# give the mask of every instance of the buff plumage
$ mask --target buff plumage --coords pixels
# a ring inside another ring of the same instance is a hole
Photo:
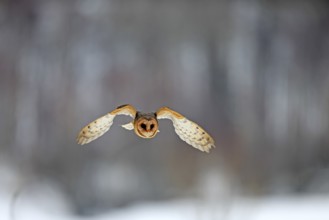
[[[178,136],[184,141],[195,148],[208,153],[215,145],[213,138],[202,128],[194,122],[188,119],[179,113],[167,107],[163,107],[154,113],[143,113],[138,111],[130,104],[120,106],[111,112],[93,121],[83,128],[78,135],[77,139],[77,143],[83,145],[88,143],[98,138],[108,131],[113,123],[114,118],[118,115],[127,115],[133,118],[133,121],[121,126],[128,130],[134,130],[137,135],[143,138],[154,138],[159,131],[158,119],[167,119],[171,120]]]

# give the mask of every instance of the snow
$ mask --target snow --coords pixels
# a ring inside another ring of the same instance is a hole
[[[26,219],[31,220],[106,220],[171,220],[210,220],[214,219],[239,220],[317,220],[325,220],[329,219],[329,195],[307,196],[283,196],[255,198],[233,198],[230,202],[221,201],[217,203],[210,203],[206,201],[191,199],[182,199],[169,201],[137,203],[128,207],[109,211],[106,213],[91,217],[79,217],[70,212],[70,208],[64,196],[58,193],[57,197],[55,190],[44,189],[42,192],[36,192],[28,193],[21,198],[18,198],[14,209],[14,220]],[[0,195],[0,220],[10,219],[10,213],[11,194],[3,192]]]
[[[108,212],[90,217],[76,215],[72,212],[73,208],[68,199],[59,186],[50,181],[40,179],[32,183],[24,185],[15,201],[14,206],[11,206],[15,193],[18,189],[17,184],[18,180],[16,175],[11,175],[15,173],[3,166],[0,169],[0,220],[109,220],[214,220],[220,219],[231,220],[329,220],[329,194],[320,194],[290,195],[281,195],[261,197],[252,197],[230,196],[222,190],[215,191],[219,189],[228,189],[226,182],[219,182],[215,179],[204,176],[201,189],[207,189],[206,185],[211,183],[217,185],[216,190],[207,190],[202,192],[204,198],[200,199],[183,198],[174,200],[151,202],[139,202],[123,208],[108,211]],[[223,176],[219,179],[226,179]]]

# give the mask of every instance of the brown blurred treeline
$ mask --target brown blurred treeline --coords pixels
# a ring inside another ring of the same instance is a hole
[[[285,192],[329,192],[325,182],[329,181],[329,9],[327,1],[155,1],[148,0],[132,1],[82,0],[1,0],[0,5],[0,136],[1,161],[10,164],[20,171],[23,179],[49,179],[61,186],[81,214],[91,207],[96,209],[124,205],[132,201],[198,195],[197,187],[206,173],[224,172],[233,178],[238,191],[254,194]],[[139,139],[133,134],[117,126],[128,119],[118,118],[110,133],[86,147],[75,145],[75,137],[79,129],[90,121],[124,103],[131,103],[141,110],[152,111],[163,105],[167,105],[199,123],[213,135],[218,147],[208,156],[190,148],[176,137],[169,122],[162,122],[159,136],[149,141]]]

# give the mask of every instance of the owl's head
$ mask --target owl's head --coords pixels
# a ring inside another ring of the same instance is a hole
[[[158,122],[156,118],[156,113],[145,113],[137,112],[136,115],[134,122],[134,130],[137,135],[143,138],[152,138],[157,134],[158,130]]]

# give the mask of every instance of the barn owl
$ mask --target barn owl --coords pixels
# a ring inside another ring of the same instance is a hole
[[[154,138],[159,131],[158,126],[158,119],[170,119],[172,122],[178,136],[184,141],[195,148],[208,153],[211,148],[215,147],[213,138],[202,128],[195,123],[189,120],[179,113],[167,107],[162,107],[155,112],[149,113],[144,113],[136,110],[132,105],[126,104],[118,107],[114,110],[90,123],[83,128],[81,130],[77,138],[77,143],[83,145],[88,143],[98,138],[108,131],[113,123],[114,118],[118,115],[127,115],[133,118],[133,121],[121,126],[128,130],[133,130],[140,138]]]

